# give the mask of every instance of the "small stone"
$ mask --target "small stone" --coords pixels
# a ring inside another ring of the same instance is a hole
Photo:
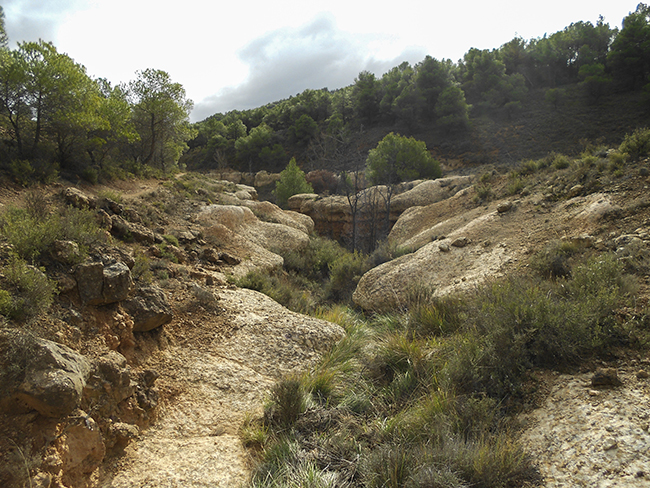
[[[636,375],[637,379],[641,380],[643,379],[647,379],[650,375],[646,370],[639,370]]]
[[[469,242],[469,241],[466,237],[462,236],[457,238],[453,240],[451,244],[452,246],[461,248],[466,246]]]
[[[622,383],[618,377],[616,369],[612,368],[603,368],[596,371],[593,376],[591,380],[591,385],[594,386],[616,387],[622,385]]]
[[[596,390],[589,390],[588,394],[590,395],[588,396],[594,397],[600,395],[600,392]]]
[[[614,449],[618,447],[618,444],[616,440],[614,439],[608,439],[605,443],[603,447],[603,451],[608,451]]]
[[[438,245],[439,250],[442,252],[449,252],[450,250],[450,248],[448,244],[443,242]]]
[[[498,204],[496,208],[497,212],[500,213],[504,213],[509,211],[513,207],[513,203],[510,201],[506,201],[508,202],[503,202]]]

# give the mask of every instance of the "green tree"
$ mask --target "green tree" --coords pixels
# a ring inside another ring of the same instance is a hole
[[[411,137],[405,137],[391,132],[384,137],[375,148],[369,151],[366,163],[366,176],[373,185],[387,185],[386,205],[387,223],[390,223],[391,199],[396,187],[400,182],[422,178],[437,178],[441,176],[441,169],[438,161],[434,159],[426,148],[426,144]]]
[[[5,15],[4,10],[2,6],[0,6],[0,49],[8,49],[8,37],[6,32]]]
[[[97,83],[88,77],[84,67],[76,63],[67,55],[59,53],[52,44],[41,41],[18,44],[18,49],[11,51],[3,50],[0,54],[0,112],[16,145],[15,157],[22,160],[38,161],[49,173],[57,161],[63,168],[73,163],[84,164],[86,134],[99,126],[101,121],[97,114],[100,92]]]
[[[277,205],[284,208],[286,207],[288,199],[294,195],[304,193],[313,193],[313,187],[306,181],[305,174],[297,165],[295,158],[292,158],[285,169],[280,174],[280,180],[276,183],[276,187],[274,193]]]
[[[358,76],[353,87],[352,96],[355,113],[358,119],[363,123],[371,124],[374,123],[379,112],[379,98],[378,83],[374,74],[367,71],[362,71]]]
[[[446,88],[440,93],[435,106],[435,113],[437,120],[437,124],[449,132],[456,130],[466,130],[469,126],[469,106],[466,101],[464,93],[460,87],[456,85],[451,85]]]
[[[615,77],[625,86],[630,89],[638,88],[647,82],[647,78],[650,73],[650,7],[643,3],[639,3],[635,12],[629,14],[623,21],[623,27],[614,40],[607,58],[609,64]]]
[[[595,63],[597,64],[584,65],[580,68],[579,73],[580,77],[584,80],[581,83],[591,98],[597,101],[602,96],[606,93],[611,82],[611,77],[605,73],[605,66],[600,63]]]
[[[129,83],[128,92],[133,109],[132,114],[134,124],[139,136],[139,140],[134,146],[134,154],[136,161],[144,165],[157,166],[164,171],[176,165],[183,151],[188,148],[187,143],[196,133],[189,123],[189,115],[194,103],[186,97],[186,93],[181,84],[172,82],[169,74],[161,70],[147,69],[137,72],[137,79]]]
[[[120,86],[112,87],[109,81],[100,78],[97,82],[101,93],[97,108],[97,113],[100,120],[99,124],[87,132],[87,150],[92,164],[98,166],[100,170],[105,169],[106,162],[118,162],[121,157],[125,147],[137,141],[139,136],[134,127],[131,117],[131,109],[124,87]]]
[[[439,61],[431,56],[426,56],[424,60],[416,66],[416,74],[415,81],[420,93],[424,98],[423,105],[423,114],[427,119],[432,120],[435,115],[435,109],[439,97],[443,90],[450,86],[453,80],[453,66],[450,60]]]

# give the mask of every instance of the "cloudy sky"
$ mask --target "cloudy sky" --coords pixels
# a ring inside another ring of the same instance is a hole
[[[426,56],[457,61],[472,47],[483,49],[497,48],[517,35],[529,39],[553,33],[579,20],[595,23],[601,14],[612,27],[620,27],[622,19],[637,6],[639,0],[549,0],[542,2],[467,0],[462,1],[408,0],[377,2],[352,0],[304,1],[288,0],[182,0],[0,0],[5,12],[6,28],[12,47],[18,42],[42,39],[53,42],[58,49],[86,67],[90,76],[107,78],[115,84],[135,79],[135,71],[151,68],[167,71],[174,81],[182,83],[195,105],[191,120],[197,121],[217,112],[252,108],[297,94],[308,88],[338,88],[352,84],[360,71],[370,70],[379,76],[402,61],[417,63]]]

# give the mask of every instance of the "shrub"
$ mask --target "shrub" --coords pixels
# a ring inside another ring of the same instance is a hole
[[[535,160],[526,159],[521,162],[518,169],[518,173],[524,175],[528,175],[535,174],[540,168],[539,164]]]
[[[565,155],[557,153],[551,153],[550,157],[551,161],[551,166],[556,169],[559,170],[568,168],[570,166],[570,162],[569,158]]]
[[[346,253],[342,255],[329,265],[330,276],[330,280],[326,288],[326,298],[337,303],[347,303],[351,302],[352,295],[362,275],[367,269],[365,258],[357,252],[352,253]]]
[[[9,208],[2,216],[0,223],[0,230],[18,256],[27,261],[35,261],[48,251],[56,240],[71,240],[78,244],[80,251],[80,260],[92,246],[105,240],[105,232],[96,224],[95,216],[92,211],[66,207],[58,213],[48,213],[44,211],[34,209],[33,204],[25,209]]]
[[[554,240],[548,244],[532,258],[531,263],[532,268],[543,277],[550,278],[559,278],[569,276],[571,272],[569,260],[579,249],[577,244],[567,240]]]
[[[628,154],[632,160],[637,160],[650,154],[650,129],[646,128],[640,128],[635,130],[632,134],[627,134],[619,147],[619,152]]]
[[[40,314],[49,308],[53,301],[57,286],[40,270],[28,265],[21,258],[15,257],[10,260],[8,265],[4,267],[3,274],[11,291],[3,290],[0,296],[0,313],[12,319],[22,319]]]
[[[485,183],[475,185],[475,195],[476,193],[475,200],[478,201],[488,201],[493,197],[492,185]]]

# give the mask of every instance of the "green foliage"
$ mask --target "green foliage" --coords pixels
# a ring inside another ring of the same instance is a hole
[[[13,257],[3,269],[5,285],[10,290],[0,289],[0,314],[12,319],[20,320],[37,315],[47,310],[52,303],[56,292],[56,284],[48,279],[44,272],[34,267],[30,266],[18,257]]]
[[[280,174],[280,179],[276,184],[274,194],[278,205],[285,208],[289,197],[302,193],[313,193],[313,189],[310,184],[306,182],[305,174],[297,165],[295,158],[292,158],[287,166]]]
[[[391,132],[382,139],[375,148],[369,151],[367,161],[367,178],[374,184],[396,185],[398,182],[413,180],[420,178],[437,178],[441,176],[441,169],[438,161],[433,158],[426,148],[426,144],[411,137],[405,137]]]
[[[610,51],[607,56],[608,63],[611,67],[615,77],[625,86],[632,89],[636,88],[647,82],[647,77],[650,72],[650,66],[647,61],[650,51],[650,8],[645,3],[639,3],[635,12],[630,13],[624,20],[622,29],[612,42]]]
[[[265,408],[265,418],[268,423],[284,427],[288,427],[296,421],[301,413],[305,411],[307,406],[306,402],[305,393],[300,378],[294,377],[287,377],[275,384],[271,391],[270,399]]]
[[[554,252],[572,254],[566,277],[517,276],[492,282],[464,295],[436,299],[433,288],[425,284],[412,289],[400,312],[368,319],[340,307],[322,311],[319,317],[342,324],[347,333],[307,375],[280,386],[266,412],[276,412],[280,405],[286,405],[286,420],[267,421],[265,434],[258,434],[263,460],[252,486],[293,486],[297,479],[307,487],[306,480],[336,479],[339,485],[415,487],[525,486],[539,482],[539,474],[517,440],[517,431],[510,428],[509,412],[517,410],[531,368],[560,368],[596,355],[606,356],[634,335],[634,324],[622,324],[618,312],[636,288],[624,271],[624,263],[611,254],[593,256],[578,263],[579,254],[575,244],[557,242],[548,247]],[[299,452],[310,452],[308,466]],[[303,400],[310,406],[304,411]]]
[[[438,125],[448,131],[459,130],[465,130],[469,128],[469,110],[470,106],[466,102],[464,93],[460,87],[456,85],[451,85],[443,90],[439,96],[434,109]]]
[[[0,233],[8,242],[16,254],[24,260],[31,262],[39,259],[52,248],[53,243],[58,240],[70,240],[78,244],[80,253],[77,258],[82,259],[92,245],[102,242],[105,238],[105,234],[97,225],[95,216],[91,211],[66,207],[60,211],[51,213],[45,210],[34,212],[34,208],[19,209],[11,206],[5,211],[0,220]]]
[[[570,165],[570,160],[566,155],[560,154],[554,152],[548,155],[548,159],[550,160],[552,168],[559,170],[568,168]]]
[[[632,134],[627,134],[619,147],[620,152],[628,155],[633,160],[637,160],[650,154],[650,129],[646,128],[640,128],[635,130]]]
[[[133,123],[139,137],[136,147],[136,158],[146,165],[156,166],[164,172],[175,167],[183,151],[187,149],[187,141],[195,136],[195,130],[189,125],[189,115],[194,103],[187,98],[184,88],[178,83],[172,82],[168,73],[160,70],[147,69],[137,72],[138,78],[129,84],[128,91],[129,96],[133,101]]]
[[[569,259],[579,251],[578,245],[568,240],[554,240],[545,246],[545,248],[536,254],[531,261],[531,267],[542,276],[546,278],[562,278],[571,275],[571,268]]]

